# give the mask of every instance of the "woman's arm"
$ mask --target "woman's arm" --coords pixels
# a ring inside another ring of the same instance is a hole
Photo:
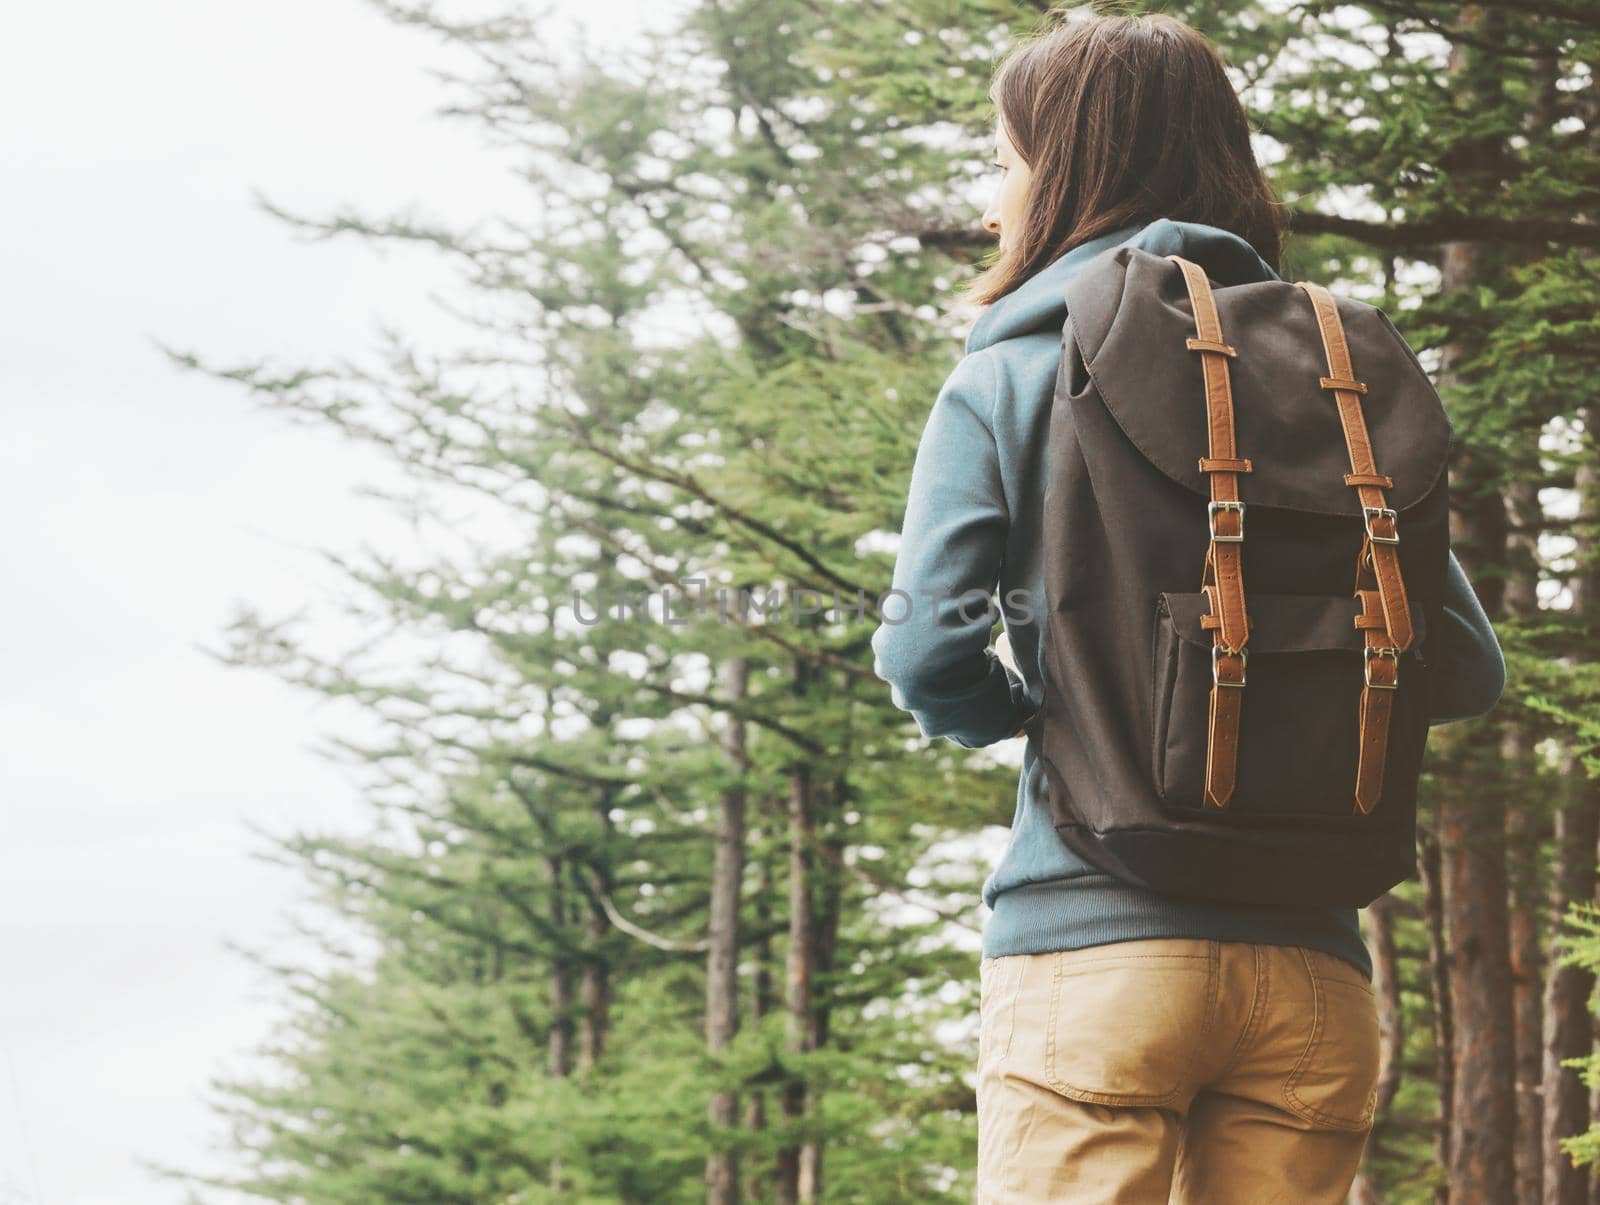
[[[995,370],[989,355],[980,352],[964,357],[941,388],[918,445],[891,589],[881,604],[884,619],[872,637],[875,673],[890,684],[893,703],[913,716],[924,736],[943,736],[966,748],[982,747],[1015,735],[1029,711],[1022,681],[1003,664],[989,646],[996,614],[990,609],[1010,524],[991,423],[996,389]]]
[[[1473,718],[1489,711],[1499,699],[1505,685],[1506,669],[1498,639],[1455,555],[1451,551],[1448,564],[1443,616],[1444,624],[1438,640],[1430,640],[1434,661],[1429,724],[1434,725]]]

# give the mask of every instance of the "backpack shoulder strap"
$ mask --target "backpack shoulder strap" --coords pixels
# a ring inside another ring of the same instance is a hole
[[[1344,476],[1345,484],[1359,491],[1365,534],[1357,559],[1355,593],[1363,608],[1353,623],[1364,632],[1364,684],[1360,702],[1360,747],[1355,802],[1361,812],[1369,813],[1381,794],[1393,692],[1397,688],[1399,658],[1414,638],[1398,553],[1397,513],[1385,505],[1384,489],[1393,487],[1393,479],[1378,473],[1359,395],[1368,393],[1367,385],[1355,378],[1343,326],[1332,294],[1323,286],[1304,281],[1294,282],[1311,300],[1317,316],[1330,376],[1320,378],[1321,387],[1334,392],[1352,471]]]
[[[1223,340],[1216,305],[1206,273],[1195,263],[1175,254],[1165,256],[1179,266],[1184,275],[1196,323],[1196,336],[1185,339],[1185,348],[1201,353],[1205,399],[1208,415],[1209,455],[1199,458],[1199,470],[1208,476],[1211,498],[1208,507],[1209,542],[1201,587],[1211,606],[1206,627],[1213,627],[1213,684],[1209,701],[1205,805],[1225,808],[1235,787],[1239,726],[1246,675],[1246,645],[1249,627],[1242,571],[1245,505],[1239,498],[1238,474],[1252,471],[1251,461],[1237,456],[1232,392],[1228,361],[1238,353]]]

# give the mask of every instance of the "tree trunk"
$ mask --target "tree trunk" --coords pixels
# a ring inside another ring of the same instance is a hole
[[[610,921],[599,904],[591,902],[586,927],[589,943],[582,976],[582,1007],[577,1070],[585,1075],[594,1069],[603,1053],[609,1020],[610,993],[609,968],[604,955],[611,932]],[[614,886],[609,865],[605,861],[611,828],[611,795],[608,789],[596,809],[598,822],[604,836],[593,873],[597,890],[609,898]]]
[[[1539,841],[1541,834],[1537,798],[1530,790],[1516,791],[1506,817],[1510,907],[1508,940],[1513,990],[1516,1112],[1515,1169],[1517,1201],[1538,1202],[1543,1194],[1543,988],[1544,966],[1540,918],[1544,911]],[[1502,755],[1508,769],[1527,766],[1533,754],[1531,738],[1523,724],[1509,724],[1502,735]],[[1522,770],[1512,780],[1515,784],[1532,786]]]
[[[772,902],[775,886],[771,860],[762,855],[758,860],[758,875],[754,900],[756,935],[751,951],[752,966],[751,1023],[759,1027],[774,1005],[771,942]],[[748,1133],[757,1134],[765,1131],[767,1091],[764,1086],[753,1086],[748,1090],[744,1118],[744,1128]],[[748,1200],[766,1199],[768,1177],[763,1169],[749,1169],[746,1179]],[[764,843],[758,838],[754,844],[758,850]]]
[[[1394,916],[1399,902],[1391,895],[1383,895],[1366,908],[1365,915],[1373,961],[1373,982],[1380,1022],[1380,1069],[1372,1130],[1363,1157],[1363,1170],[1352,1187],[1351,1199],[1355,1205],[1381,1205],[1382,1197],[1365,1173],[1381,1152],[1387,1115],[1400,1085],[1403,1071],[1404,1027],[1400,993],[1401,984],[1394,930]]]
[[[1450,988],[1454,1034],[1454,1071],[1449,1176],[1452,1200],[1500,1202],[1516,1200],[1517,1054],[1508,897],[1505,806],[1493,764],[1481,764],[1480,746],[1462,746],[1440,798],[1439,840],[1450,955]],[[1507,525],[1504,507],[1493,489],[1495,468],[1476,465],[1465,455],[1460,476],[1463,486],[1461,507],[1452,513],[1453,540],[1478,588],[1484,608],[1493,618],[1501,612],[1499,587],[1489,570],[1504,563]],[[1444,291],[1468,290],[1480,279],[1479,248],[1457,242],[1446,247]],[[1444,377],[1460,351],[1446,347]]]
[[[739,1026],[738,987],[739,926],[745,856],[747,791],[742,783],[728,787],[721,795],[709,906],[705,1028],[707,1049],[713,1060],[729,1047]],[[739,1200],[738,1165],[734,1152],[716,1147],[738,1125],[738,1093],[730,1088],[712,1091],[708,1104],[708,1118],[712,1128],[713,1150],[708,1154],[705,1172],[708,1205],[735,1205]],[[749,769],[744,722],[729,715],[723,743],[731,770],[742,775]],[[723,667],[725,697],[735,704],[746,698],[749,666],[745,658],[730,658]]]
[[[828,977],[835,968],[839,928],[842,919],[843,901],[844,830],[839,823],[846,784],[842,777],[826,795],[827,812],[813,828],[822,828],[828,834],[823,840],[823,857],[813,865],[811,878],[814,885],[814,976]],[[804,1143],[801,1150],[801,1200],[820,1200],[822,1196],[823,1172],[823,1148],[819,1139]],[[829,997],[816,998],[814,993],[811,1011],[810,1050],[822,1049],[829,1043],[831,1011]],[[816,1122],[820,1095],[814,1083],[808,1080],[806,1114]],[[804,1195],[809,1183],[813,1196]]]
[[[574,1000],[573,969],[569,962],[559,955],[551,961],[549,980],[549,1003],[551,1020],[547,1049],[547,1072],[551,1078],[564,1078],[571,1074],[573,1062],[573,1035],[572,1016]],[[552,923],[558,931],[568,923],[565,892],[563,859],[555,856],[545,858],[550,881]],[[568,1188],[560,1157],[551,1160],[549,1170],[549,1185],[552,1193],[560,1194]]]
[[[1571,749],[1563,758],[1561,780],[1568,786],[1564,802],[1555,819],[1555,864],[1549,904],[1549,931],[1552,955],[1545,1000],[1544,1111],[1545,1205],[1585,1205],[1600,1186],[1590,1167],[1573,1168],[1570,1158],[1560,1149],[1560,1139],[1585,1132],[1596,1113],[1577,1069],[1561,1066],[1561,1060],[1590,1054],[1594,1044],[1594,1026],[1588,1002],[1596,984],[1593,973],[1578,966],[1560,966],[1554,955],[1564,947],[1564,918],[1571,903],[1595,899],[1597,847],[1600,842],[1600,785],[1586,776]],[[1576,614],[1591,613],[1600,603],[1600,560],[1588,559],[1594,550],[1583,546],[1582,537],[1577,551],[1580,568],[1571,585],[1571,605]],[[1600,465],[1589,459],[1577,465],[1575,482],[1581,520],[1600,520]]]
[[[1365,910],[1370,929],[1374,971],[1374,987],[1379,1010],[1381,1039],[1380,1072],[1374,1116],[1381,1120],[1390,1108],[1402,1082],[1405,1033],[1401,999],[1401,976],[1394,932],[1395,914],[1400,903],[1391,895],[1384,895]]]
[[[1515,1147],[1516,1201],[1539,1202],[1543,1192],[1543,938],[1540,921],[1544,911],[1544,877],[1540,851],[1547,824],[1541,794],[1535,789],[1533,735],[1524,723],[1510,722],[1502,732],[1502,772],[1508,788],[1507,847],[1510,899],[1509,938],[1515,1023],[1517,1126]],[[1536,481],[1515,481],[1506,488],[1505,503],[1509,530],[1506,539],[1508,573],[1504,584],[1503,607],[1506,615],[1524,617],[1537,613],[1540,571],[1536,537],[1542,515]]]
[[[789,804],[789,924],[786,972],[786,1001],[790,1053],[803,1056],[815,1049],[815,1014],[813,1004],[813,981],[817,950],[811,887],[812,845],[814,830],[814,786],[811,766],[799,762],[792,771]],[[805,1144],[791,1141],[779,1152],[776,1188],[780,1205],[815,1201],[818,1189],[813,1163],[802,1156]],[[780,1104],[786,1125],[797,1126],[809,1117],[809,1096],[803,1076],[792,1076],[784,1085]]]
[[[1435,1162],[1440,1167],[1448,1168],[1450,1163],[1451,1122],[1454,1093],[1454,1031],[1449,978],[1449,954],[1445,936],[1441,856],[1435,827],[1419,829],[1419,874],[1423,888],[1424,917],[1427,940],[1432,1002],[1434,1061],[1440,1114],[1435,1137]],[[1439,1205],[1448,1202],[1448,1188],[1442,1185],[1434,1195]]]
[[[1450,1169],[1451,1199],[1470,1202],[1514,1202],[1515,1072],[1514,1020],[1507,911],[1504,814],[1493,792],[1472,792],[1459,781],[1451,792],[1458,797],[1442,800],[1441,840],[1446,909],[1451,951],[1450,976],[1455,1035],[1455,1074]]]
[[[1545,996],[1542,1136],[1545,1166],[1543,1201],[1546,1205],[1586,1205],[1590,1197],[1590,1167],[1573,1168],[1559,1141],[1587,1130],[1591,1117],[1589,1095],[1577,1069],[1561,1066],[1561,1060],[1590,1054],[1594,1038],[1588,1000],[1595,987],[1594,973],[1577,966],[1560,966],[1556,956],[1564,947],[1564,918],[1571,902],[1593,899],[1596,888],[1596,846],[1600,839],[1600,786],[1587,778],[1571,753],[1564,760],[1563,777],[1568,784],[1568,803],[1557,812],[1555,868],[1549,901],[1550,967]]]
[[[1481,745],[1463,743],[1451,773],[1442,784],[1438,829],[1449,945],[1455,1056],[1449,1172],[1451,1200],[1498,1203],[1515,1201],[1516,1054],[1508,911],[1505,808],[1492,765],[1481,765]],[[1505,562],[1507,520],[1501,496],[1505,484],[1500,464],[1469,447],[1453,471],[1452,539],[1491,619],[1501,614],[1496,572]],[[1468,295],[1494,277],[1499,265],[1485,246],[1463,241],[1443,245],[1442,293]],[[1497,102],[1503,89],[1500,78],[1464,40],[1452,43],[1446,72],[1465,105]],[[1498,134],[1463,139],[1451,150],[1452,166],[1462,179],[1494,186],[1505,149]],[[1479,5],[1463,5],[1454,25],[1472,39],[1492,41],[1499,20],[1493,11]],[[1439,386],[1447,389],[1457,375],[1456,364],[1475,349],[1468,342],[1452,340],[1442,350]],[[1490,721],[1477,724],[1473,735],[1492,738],[1495,725]]]

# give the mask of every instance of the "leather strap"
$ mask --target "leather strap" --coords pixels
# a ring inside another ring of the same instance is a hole
[[[1386,507],[1383,489],[1392,488],[1392,479],[1377,472],[1360,397],[1369,391],[1354,375],[1345,333],[1333,296],[1325,287],[1302,280],[1296,283],[1309,296],[1317,317],[1330,376],[1319,378],[1320,387],[1334,391],[1352,472],[1343,476],[1346,484],[1357,490],[1363,508],[1364,540],[1357,556],[1355,593],[1363,609],[1353,622],[1363,633],[1363,687],[1359,707],[1360,744],[1354,807],[1369,814],[1381,796],[1393,699],[1398,683],[1398,659],[1414,638],[1397,549],[1398,537],[1395,511]]]
[[[1388,729],[1395,690],[1397,686],[1398,654],[1387,642],[1389,638],[1384,623],[1379,592],[1375,589],[1358,587],[1356,592],[1362,603],[1363,613],[1356,617],[1357,626],[1363,629],[1365,640],[1363,655],[1365,680],[1359,706],[1360,741],[1355,796],[1356,807],[1363,813],[1370,813],[1381,795],[1386,758]]]
[[[1207,759],[1204,805],[1225,808],[1236,786],[1237,754],[1249,624],[1246,610],[1242,566],[1244,507],[1238,492],[1238,474],[1252,471],[1249,461],[1236,455],[1234,413],[1228,362],[1238,352],[1224,341],[1214,299],[1206,273],[1196,264],[1176,254],[1165,256],[1182,269],[1195,318],[1196,336],[1185,339],[1186,348],[1200,353],[1208,418],[1208,455],[1199,461],[1201,471],[1209,474],[1211,502],[1207,512],[1211,537],[1204,565],[1202,588],[1208,598],[1214,630],[1213,681],[1208,712]]]
[[[1349,486],[1372,485],[1387,489],[1393,487],[1393,481],[1391,477],[1381,474],[1348,473],[1343,475],[1344,482]]]
[[[1305,281],[1294,282],[1313,300],[1331,376],[1320,378],[1321,387],[1334,390],[1354,480],[1346,482],[1356,488],[1364,511],[1367,530],[1362,554],[1371,558],[1382,595],[1383,608],[1395,646],[1402,652],[1410,645],[1413,635],[1403,581],[1400,573],[1394,512],[1385,507],[1384,487],[1364,479],[1379,477],[1358,393],[1366,393],[1366,386],[1353,378],[1347,341],[1334,299],[1325,287]]]
[[[1220,605],[1218,599],[1218,587],[1214,582],[1202,584],[1202,590],[1208,601],[1209,613],[1201,615],[1199,619],[1200,624],[1203,629],[1217,629],[1221,627]],[[1253,622],[1247,622],[1247,635],[1253,628]]]

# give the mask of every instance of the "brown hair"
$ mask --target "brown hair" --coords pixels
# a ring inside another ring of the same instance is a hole
[[[964,289],[967,300],[988,305],[1075,246],[1110,231],[1163,218],[1220,226],[1247,240],[1274,271],[1278,271],[1285,221],[1282,208],[1254,156],[1247,117],[1215,47],[1189,25],[1165,13],[1129,15],[1068,6],[1051,10],[1036,30],[1022,38],[997,65],[989,93],[1012,143],[1031,171],[1021,231],[1006,231],[1006,248]]]

